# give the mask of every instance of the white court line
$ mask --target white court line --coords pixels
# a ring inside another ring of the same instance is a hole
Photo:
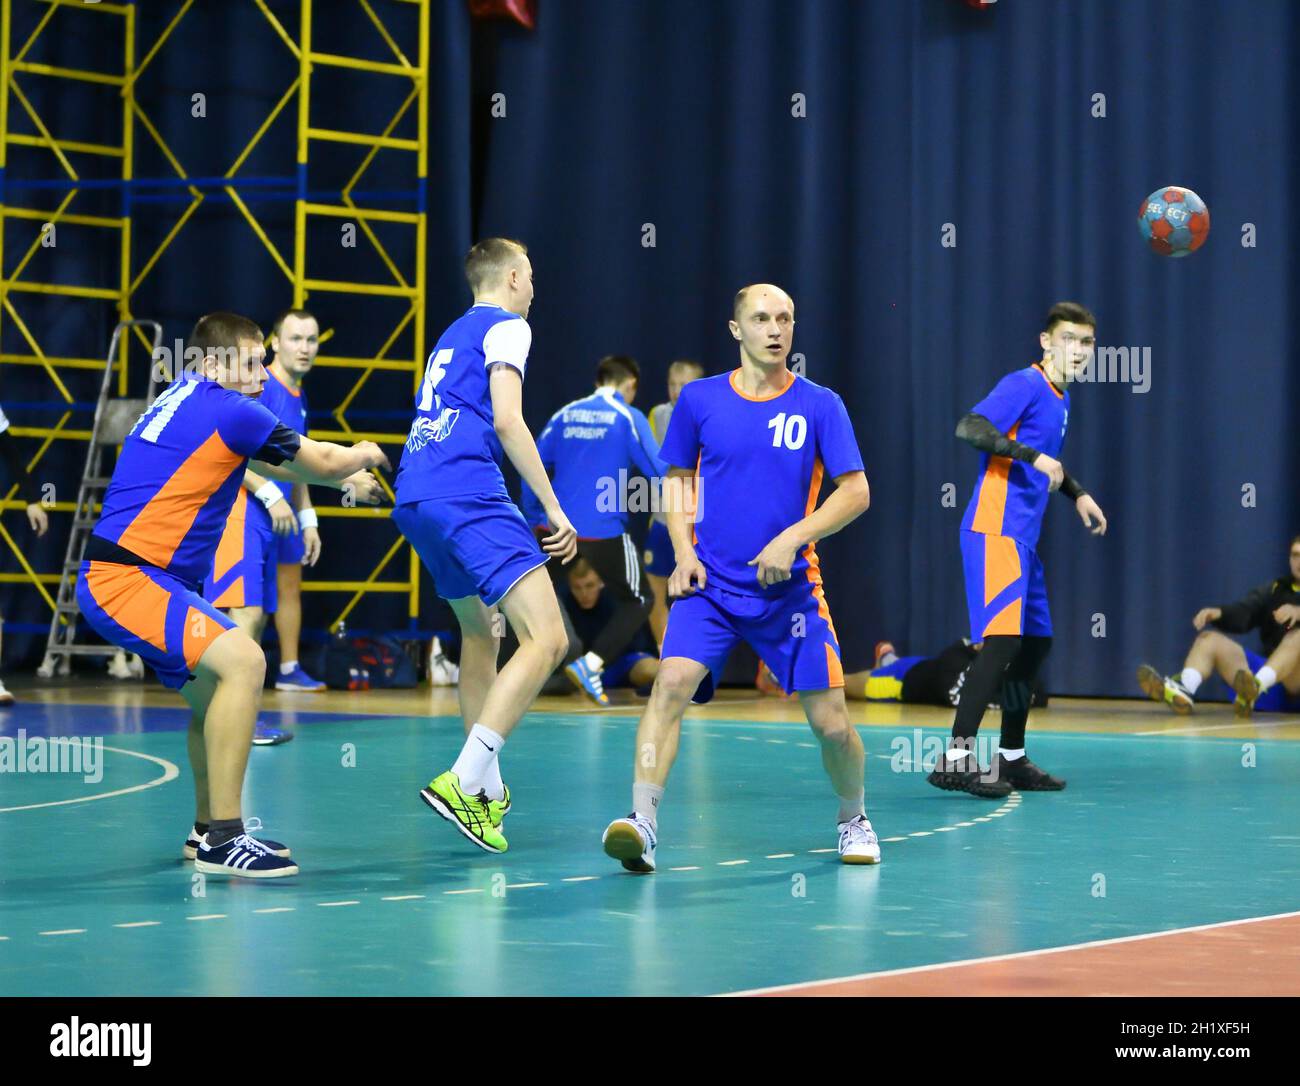
[[[358,900],[342,900],[344,901],[316,902],[317,907],[335,907],[359,905],[361,902]]]
[[[37,933],[42,936],[59,936],[85,933],[88,930],[83,928],[81,929],[68,929],[44,931]]]
[[[113,927],[126,929],[153,926],[160,926],[161,922],[155,921],[141,921],[139,922],[130,922],[114,924]]]
[[[1146,737],[1173,735],[1194,734],[1247,727],[1258,729],[1276,728],[1296,724],[1295,717],[1283,720],[1258,722],[1252,719],[1238,720],[1230,724],[1189,725],[1184,727],[1170,728],[1132,733],[1133,736]],[[1250,738],[1248,737],[1231,737],[1235,738]]]
[[[770,859],[787,858],[791,858],[796,854],[787,852],[788,853],[770,854],[764,857]]]
[[[697,866],[680,866],[667,869],[673,871],[695,871],[701,869]]]
[[[1115,945],[1268,921],[1300,917],[1300,910],[1283,913],[1225,921],[1133,935],[992,956],[858,974],[815,981],[808,981],[720,994],[726,996],[760,995],[800,989],[828,984],[937,971],[968,965],[991,963],[1037,957],[1097,947]]]
[[[599,876],[579,876],[575,877],[569,877],[561,879],[562,882],[575,882],[594,881],[599,879]]]
[[[484,893],[483,888],[471,888],[469,889],[465,889],[448,891],[444,891],[444,896]]]
[[[251,910],[256,914],[265,914],[282,913],[296,911],[296,907],[270,907]]]
[[[102,750],[139,758],[156,763],[165,769],[161,776],[147,782],[129,787],[83,797],[0,808],[0,814],[5,813],[89,802],[142,791],[168,782],[179,777],[179,768],[173,763],[165,759],[135,751],[105,745]]]
[[[723,861],[717,863],[718,866],[735,866],[748,864],[750,860],[744,859],[739,859],[735,860]]]
[[[188,921],[204,921],[227,918],[227,914],[203,914],[201,915],[188,916],[184,919]]]
[[[537,887],[546,885],[546,882],[522,882],[524,883],[510,884],[506,884],[506,889],[517,889]]]
[[[426,895],[420,894],[410,894],[406,895],[385,896],[380,900],[389,901],[402,901],[409,900],[424,899]]]

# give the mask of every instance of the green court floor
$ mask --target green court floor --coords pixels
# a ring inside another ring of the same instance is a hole
[[[293,744],[252,751],[247,812],[263,819],[266,834],[291,845],[304,873],[268,884],[209,877],[202,886],[178,854],[192,813],[183,731],[165,730],[108,736],[101,782],[50,773],[0,776],[0,994],[706,994],[991,955],[1282,912],[1300,899],[1300,743],[1252,740],[1254,766],[1241,740],[1182,736],[1032,734],[1030,751],[1040,764],[1070,778],[1065,793],[1016,795],[1002,804],[938,792],[892,755],[912,727],[866,727],[869,814],[884,841],[882,866],[850,869],[836,862],[833,799],[804,725],[690,720],[660,819],[659,875],[630,876],[601,853],[600,831],[629,808],[633,716],[541,713],[527,717],[503,753],[503,769],[514,794],[507,855],[474,850],[418,800],[418,789],[455,756],[461,727],[456,718],[333,718],[302,725]],[[35,806],[143,785],[157,778],[163,783],[90,802]],[[96,708],[84,708],[84,733],[96,733]]]

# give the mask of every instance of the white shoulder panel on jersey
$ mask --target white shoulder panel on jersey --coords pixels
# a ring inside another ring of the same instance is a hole
[[[501,361],[514,367],[523,375],[525,372],[528,354],[531,344],[531,328],[523,317],[499,321],[492,325],[484,336],[483,345],[486,367]]]

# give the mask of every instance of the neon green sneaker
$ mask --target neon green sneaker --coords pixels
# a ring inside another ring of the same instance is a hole
[[[1193,710],[1193,699],[1178,679],[1163,676],[1152,666],[1144,664],[1137,671],[1137,680],[1144,693],[1154,701],[1166,703],[1178,715],[1189,715]]]
[[[511,810],[511,797],[509,789],[503,782],[504,795],[502,800],[496,800],[488,799],[487,802],[491,824],[495,827],[500,827],[505,816]]]
[[[1254,706],[1261,693],[1259,683],[1255,675],[1248,670],[1242,669],[1236,672],[1232,685],[1236,697],[1234,705],[1234,716],[1240,719],[1247,719],[1251,717]]]
[[[420,792],[420,797],[442,817],[450,822],[467,838],[485,851],[502,854],[508,847],[507,841],[493,822],[489,802],[483,793],[471,796],[464,792],[455,773],[448,771],[437,777]]]

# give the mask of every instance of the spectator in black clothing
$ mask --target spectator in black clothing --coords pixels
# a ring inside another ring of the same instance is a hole
[[[587,650],[609,623],[616,606],[599,575],[585,559],[579,557],[566,568],[566,590],[561,590],[560,599],[583,651]],[[636,631],[622,654],[607,664],[601,674],[603,688],[631,687],[640,690],[651,686],[658,672],[659,661],[649,626],[644,622]],[[574,690],[560,670],[547,683],[541,693],[556,695]]]
[[[1201,608],[1191,621],[1199,633],[1187,655],[1181,675],[1164,676],[1148,663],[1140,666],[1137,677],[1143,691],[1154,700],[1164,702],[1181,715],[1191,713],[1198,687],[1215,672],[1231,686],[1236,696],[1234,711],[1238,717],[1247,718],[1255,711],[1300,711],[1300,535],[1290,541],[1288,574],[1256,588],[1236,603]],[[1258,629],[1263,656],[1245,649],[1227,634],[1243,634]]]
[[[966,677],[982,645],[963,638],[951,644],[933,656],[899,656],[889,641],[878,642],[872,668],[845,674],[845,695],[849,700],[897,702],[952,707],[958,705]],[[1031,688],[1031,707],[1043,707],[1049,702],[1042,681],[1036,678]],[[780,688],[769,674],[760,676],[758,688],[765,693],[780,693]],[[989,708],[1000,708],[1000,696]]]
[[[48,530],[48,515],[39,500],[34,479],[28,473],[13,435],[9,431],[10,423],[2,408],[0,408],[0,457],[7,466],[11,485],[17,484],[19,497],[26,502],[26,512],[28,523],[38,538],[43,537]],[[0,707],[12,704],[14,699],[0,678]],[[2,638],[3,617],[0,615],[0,638]]]

